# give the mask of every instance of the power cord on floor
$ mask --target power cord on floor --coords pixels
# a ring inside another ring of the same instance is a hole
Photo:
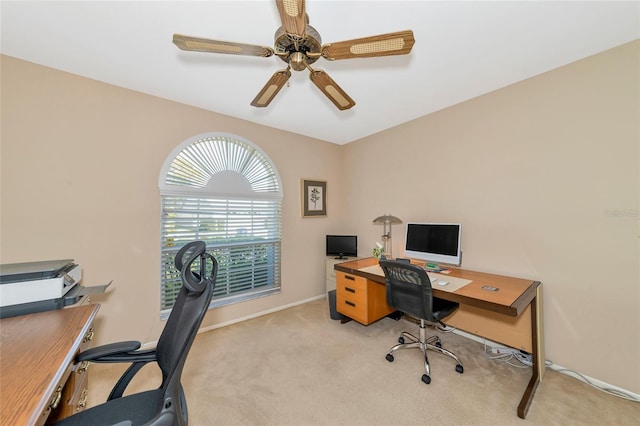
[[[640,403],[640,398],[634,395],[619,389],[611,388],[602,386],[597,384],[593,382],[587,377],[579,373],[572,370],[560,367],[547,360],[544,364],[552,370],[568,376],[580,381],[596,389],[606,393],[610,395],[634,402]]]
[[[484,354],[485,358],[496,361],[500,362],[504,362],[514,367],[519,368],[528,368],[532,366],[531,355],[520,352],[515,352],[500,354],[494,354],[489,351],[486,341],[484,343]],[[519,362],[518,364],[513,362],[514,360]]]
[[[558,366],[549,360],[545,360],[545,366],[554,371],[563,374],[580,381],[598,390],[617,397],[634,402],[640,402],[640,398],[623,390],[602,386],[595,383],[585,376],[572,370]],[[521,351],[502,354],[494,354],[489,351],[486,341],[484,341],[484,356],[488,359],[506,363],[517,368],[528,368],[533,366],[532,355]],[[519,361],[519,364],[513,364],[513,360]]]
[[[456,329],[455,327],[447,325],[441,321],[437,321],[439,322],[433,326],[440,331],[445,333],[449,333],[455,331]]]

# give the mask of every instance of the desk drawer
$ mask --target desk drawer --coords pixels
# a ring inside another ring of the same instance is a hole
[[[63,400],[64,404],[61,413],[61,418],[63,418],[74,414],[84,409],[86,405],[88,396],[88,371],[89,363],[85,361],[75,366],[75,371],[72,373],[65,389],[65,393],[63,396]]]
[[[337,298],[336,302],[337,306],[337,311],[342,314],[363,324],[367,324],[368,322],[367,307],[365,302],[351,301],[353,300],[343,299]]]
[[[339,307],[345,304],[350,307],[359,309],[361,308],[366,310],[367,298],[367,283],[366,279],[346,275],[337,277],[336,287],[337,305]]]
[[[385,288],[384,284],[378,283],[359,276],[349,274],[341,271],[336,271],[336,308],[338,312],[365,325],[372,323],[394,311],[386,303]]]
[[[46,425],[50,425],[64,418],[72,415],[84,409],[87,403],[88,393],[88,374],[89,362],[86,361],[70,366],[70,373],[67,378],[58,389],[60,392],[58,404],[48,414]],[[78,352],[88,349],[94,336],[94,327],[91,325],[82,340]]]
[[[344,291],[348,293],[354,294],[358,293],[366,295],[367,283],[366,278],[348,274],[338,271],[336,273],[336,280],[337,292]]]
[[[52,419],[57,418],[57,414],[61,409],[64,390],[66,382],[69,376],[65,375],[59,383],[55,387],[53,392],[47,400],[47,405],[41,415],[36,425],[47,425],[52,424]]]
[[[336,307],[338,312],[364,324],[368,323],[367,292],[367,279],[351,275],[340,272],[336,272]]]

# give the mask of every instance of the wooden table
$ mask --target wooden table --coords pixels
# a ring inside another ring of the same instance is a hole
[[[532,355],[532,376],[517,409],[518,416],[524,419],[539,383],[544,373],[545,365],[543,342],[542,311],[542,284],[537,281],[472,271],[452,267],[445,277],[471,281],[452,292],[433,284],[433,296],[460,303],[460,308],[446,319],[447,324],[476,335],[526,351]],[[367,258],[337,264],[333,267],[338,271],[358,277],[366,278],[368,282],[385,285],[385,278],[381,269],[377,270],[378,259]],[[384,297],[384,292],[377,292],[378,297]],[[495,287],[498,291],[491,291],[486,287]],[[338,312],[345,313],[337,306]]]
[[[74,362],[75,355],[93,336],[92,323],[100,305],[84,305],[75,307],[0,319],[0,425],[38,425],[45,424],[49,417],[64,417],[77,408],[73,405],[69,405],[74,397],[86,397],[86,393],[77,389],[77,385],[86,386],[86,366],[79,370]],[[82,380],[73,377],[84,374]]]

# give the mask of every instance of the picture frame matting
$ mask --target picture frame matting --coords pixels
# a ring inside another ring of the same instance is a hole
[[[319,180],[301,179],[301,186],[302,212],[302,218],[315,217],[327,217],[327,182]]]

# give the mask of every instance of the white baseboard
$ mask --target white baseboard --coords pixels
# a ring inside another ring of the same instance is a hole
[[[295,306],[307,303],[313,301],[326,298],[326,294],[321,294],[323,295],[316,296],[273,308],[224,322],[215,324],[205,327],[203,327],[198,330],[198,334],[244,321],[286,309]],[[145,349],[152,349],[157,345],[157,341],[143,343],[142,348]]]
[[[545,364],[550,370],[555,371],[581,381],[601,390],[608,391],[622,395],[628,399],[635,400],[636,402],[640,402],[640,395],[630,391],[607,383],[602,381],[553,363],[552,361],[546,360]],[[485,344],[493,349],[498,348],[514,349],[507,346],[477,336],[457,329],[452,332],[457,334],[483,344]]]
[[[327,295],[323,294],[314,297],[290,303],[290,304],[280,306],[270,309],[262,311],[249,315],[237,318],[226,322],[220,323],[205,327],[200,329],[198,333],[203,333],[215,329],[223,327],[265,315],[283,310],[291,307],[296,306],[320,299],[324,299]]]

